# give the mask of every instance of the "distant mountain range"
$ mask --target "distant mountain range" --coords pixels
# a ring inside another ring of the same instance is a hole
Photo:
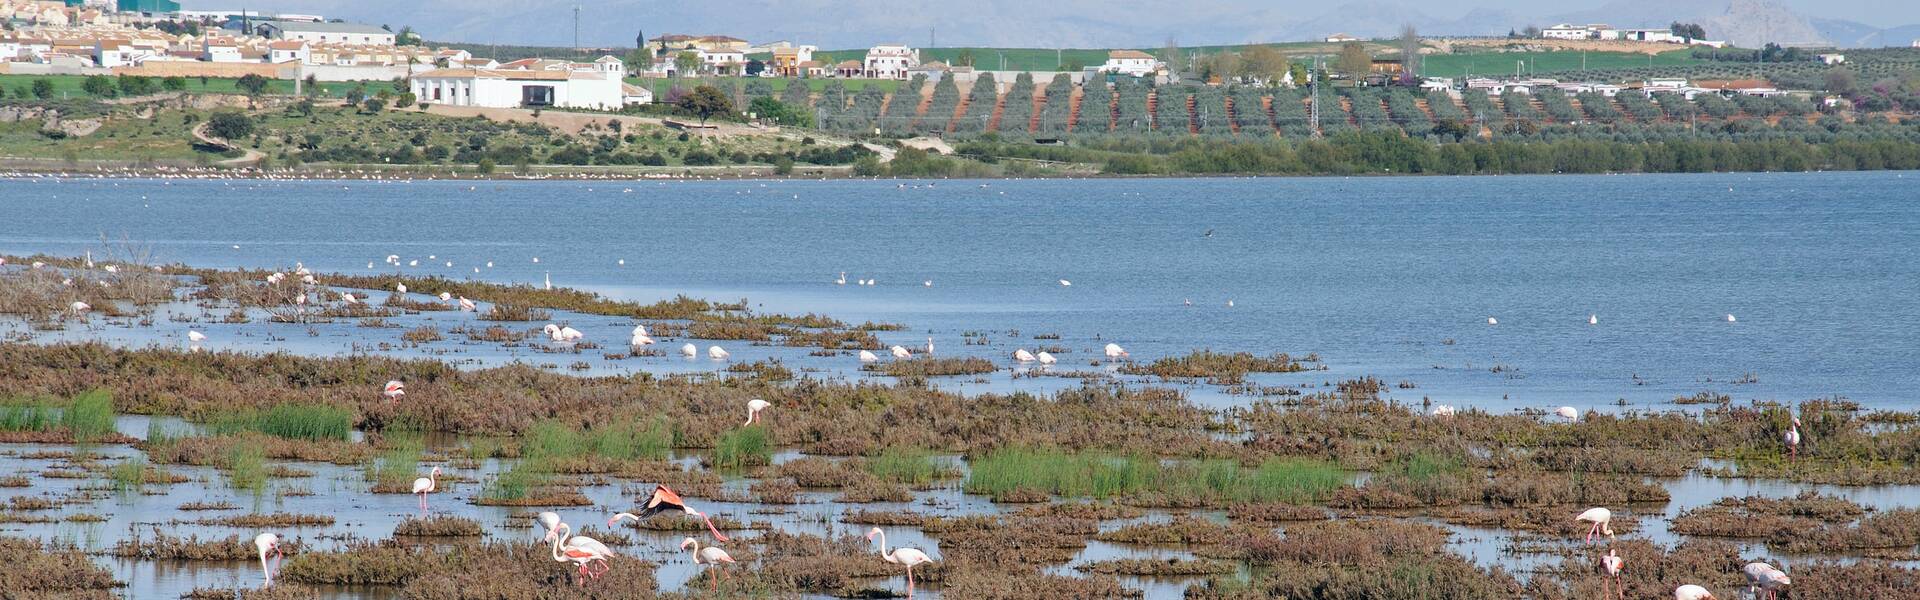
[[[771,0],[740,0],[726,5],[650,0],[612,0],[580,5],[579,41],[586,46],[631,45],[637,29],[649,33],[727,34],[755,41],[792,40],[832,48],[856,48],[889,41],[918,45],[1075,48],[1156,47],[1173,38],[1186,45],[1317,40],[1334,33],[1377,38],[1394,37],[1404,25],[1413,25],[1424,35],[1498,36],[1530,25],[1544,27],[1559,23],[1605,23],[1618,27],[1663,27],[1675,20],[1703,24],[1710,37],[1753,48],[1768,42],[1809,46],[1906,46],[1920,36],[1920,24],[1886,27],[1801,13],[1770,0],[1614,0],[1597,8],[1568,11],[1549,2],[1534,10],[1476,9],[1457,14],[1432,14],[1435,5],[1411,0],[1354,0],[1338,5],[1287,2],[1154,0],[1118,3],[1095,0],[975,0],[963,11],[942,0],[835,0],[830,3]],[[553,0],[491,0],[482,8],[467,0],[417,0],[400,4],[388,0],[257,0],[253,8],[324,14],[377,24],[410,25],[433,40],[524,45],[566,46],[574,42],[573,3]],[[1305,10],[1281,4],[1305,4]]]

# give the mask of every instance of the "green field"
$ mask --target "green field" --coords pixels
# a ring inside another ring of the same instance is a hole
[[[1694,59],[1688,49],[1678,49],[1655,55],[1633,53],[1560,51],[1515,53],[1489,52],[1427,55],[1422,60],[1421,75],[1427,77],[1512,76],[1519,67],[1523,73],[1611,69],[1656,66],[1686,66],[1706,64],[1704,60]]]
[[[88,96],[81,88],[86,76],[70,75],[0,74],[0,89],[4,89],[8,97],[27,97],[21,93],[30,90],[33,80],[44,79],[53,82],[55,98],[76,98]],[[186,92],[241,94],[233,78],[206,78],[186,77]],[[322,96],[339,97],[362,83],[356,82],[321,82]],[[269,82],[266,94],[292,94],[295,81],[275,79]],[[364,82],[370,88],[391,84],[383,82]],[[161,78],[153,78],[157,90]]]

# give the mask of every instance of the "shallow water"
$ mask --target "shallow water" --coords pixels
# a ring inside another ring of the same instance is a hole
[[[1139,360],[1208,348],[1321,355],[1332,371],[1282,379],[1292,384],[1366,375],[1418,385],[1397,395],[1493,409],[1565,404],[1607,410],[1619,398],[1644,406],[1709,389],[1747,398],[1794,400],[1839,394],[1876,408],[1915,409],[1920,330],[1920,192],[1899,172],[1858,173],[1419,178],[974,181],[489,182],[0,180],[0,252],[74,255],[108,240],[130,240],[163,260],[206,266],[290,267],[296,260],[322,271],[364,272],[390,253],[421,262],[408,273],[585,287],[622,298],[652,300],[681,293],[721,300],[749,297],[759,309],[907,323],[912,330],[881,337],[911,347],[932,336],[942,352],[981,351],[1002,359],[1039,333],[1060,333],[1064,365],[1082,365],[1105,340],[1119,341]],[[1057,378],[992,379],[968,389],[997,390],[1068,385]],[[993,331],[991,347],[962,347],[965,331]],[[734,348],[736,361],[778,355],[777,348]],[[624,329],[588,329],[589,339],[625,341]],[[877,278],[878,286],[833,285],[842,270],[849,280]]]

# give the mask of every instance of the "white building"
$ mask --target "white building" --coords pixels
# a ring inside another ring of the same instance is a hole
[[[296,40],[280,40],[268,44],[268,62],[276,64],[287,63],[310,64],[310,52],[307,42]]]
[[[258,25],[255,29],[257,35],[272,39],[298,40],[313,43],[340,43],[362,45],[395,45],[396,38],[394,33],[376,26],[348,23],[322,23],[274,21]]]
[[[440,69],[417,74],[411,78],[411,89],[420,102],[458,106],[474,106],[498,108],[526,108],[557,107],[613,110],[630,103],[651,101],[651,92],[623,84],[624,69],[622,61],[609,55],[590,63],[564,63],[566,67],[556,68],[542,60],[537,68],[462,69]]]
[[[702,71],[715,74],[738,74],[743,70],[746,60],[744,52],[733,50],[701,50],[697,49],[693,51],[700,61]]]
[[[1573,25],[1562,23],[1541,30],[1541,37],[1549,39],[1566,39],[1573,40],[1594,38],[1593,31],[1590,27],[1583,25]]]
[[[1358,39],[1344,32],[1331,35],[1324,38],[1324,41],[1328,43],[1341,43],[1355,41],[1359,40]]]
[[[1846,59],[1844,54],[1834,53],[1817,54],[1817,58],[1823,63],[1827,65],[1835,65],[1844,63]]]
[[[202,59],[209,62],[243,62],[244,60],[239,47],[233,43],[224,41],[214,42],[210,41],[206,43],[202,53]]]
[[[1115,50],[1109,52],[1106,62],[1098,70],[1105,73],[1116,73],[1136,77],[1142,77],[1151,74],[1163,68],[1164,64],[1148,53],[1135,50]]]
[[[1671,29],[1626,29],[1620,31],[1620,39],[1630,41],[1682,43],[1684,39],[1672,33]]]
[[[886,44],[872,47],[867,53],[863,62],[864,75],[870,78],[907,79],[909,70],[918,67],[920,63],[919,52],[903,44]]]

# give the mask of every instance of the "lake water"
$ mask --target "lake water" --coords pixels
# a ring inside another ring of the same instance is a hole
[[[288,182],[32,179],[0,180],[0,252],[75,255],[113,239],[150,249],[158,260],[203,266],[288,268],[297,260],[318,271],[365,272],[392,253],[421,263],[407,273],[579,287],[626,299],[651,300],[681,293],[718,300],[750,298],[757,309],[905,323],[911,328],[882,338],[915,347],[931,335],[942,353],[1005,356],[1018,346],[1067,345],[1062,365],[1085,365],[1105,341],[1118,341],[1143,360],[1201,349],[1320,354],[1330,372],[1268,379],[1303,384],[1363,375],[1417,385],[1395,396],[1501,410],[1564,404],[1609,411],[1620,398],[1642,408],[1708,389],[1745,399],[1797,400],[1839,394],[1873,407],[1915,410],[1920,343],[1920,173],[1861,173],[1592,176],[981,181],[456,182],[301,181]],[[1000,378],[979,389],[1045,388],[1061,381]],[[962,332],[995,331],[991,347],[962,347]],[[776,355],[776,349],[734,347],[735,361]],[[608,323],[594,339],[625,340],[622,324]],[[1062,335],[1060,342],[1032,340],[1041,333]]]

